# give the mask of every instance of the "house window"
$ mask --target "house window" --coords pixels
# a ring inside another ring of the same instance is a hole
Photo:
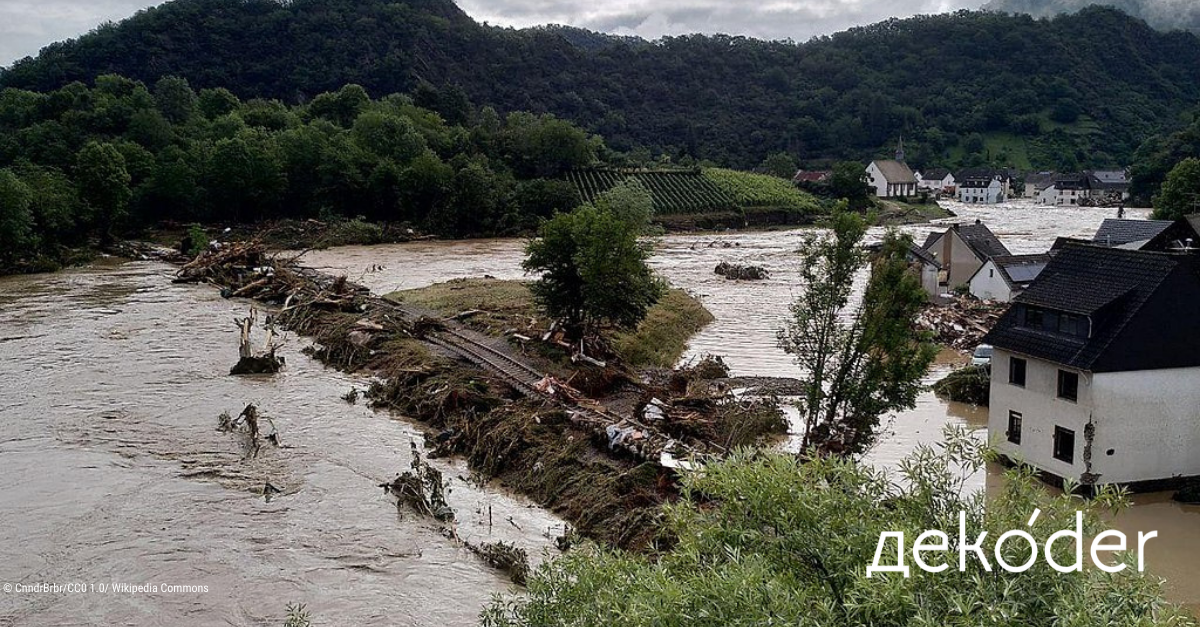
[[[1021,445],[1022,423],[1022,414],[1015,411],[1009,411],[1008,428],[1006,434],[1008,442],[1018,445]]]
[[[994,278],[994,269],[989,269],[989,278]]]
[[[1058,398],[1074,402],[1078,400],[1078,373],[1059,370],[1058,375],[1057,394]]]
[[[1009,384],[1025,388],[1026,382],[1026,369],[1027,363],[1025,359],[1010,357],[1009,370]]]
[[[1056,426],[1054,433],[1054,446],[1053,455],[1055,459],[1072,465],[1074,460],[1075,438],[1075,431]]]

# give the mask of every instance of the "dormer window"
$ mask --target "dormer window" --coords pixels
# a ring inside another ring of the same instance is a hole
[[[1090,334],[1090,322],[1088,317],[1023,305],[1017,311],[1018,326],[1033,330],[1080,338],[1088,338]]]

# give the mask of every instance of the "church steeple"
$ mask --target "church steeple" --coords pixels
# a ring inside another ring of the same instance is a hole
[[[896,161],[903,162],[905,161],[905,154],[902,135],[901,134],[898,144],[895,156]]]

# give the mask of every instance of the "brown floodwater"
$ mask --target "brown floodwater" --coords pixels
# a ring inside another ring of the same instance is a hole
[[[232,318],[248,313],[247,302],[224,300],[210,287],[171,285],[169,266],[144,262],[118,264],[110,261],[55,274],[0,279],[0,584],[85,584],[89,592],[0,593],[0,625],[280,625],[288,602],[305,603],[322,625],[473,625],[491,595],[513,589],[504,577],[446,538],[426,521],[398,510],[378,486],[410,466],[410,441],[421,441],[414,425],[339,399],[342,394],[368,382],[324,368],[300,353],[304,340],[289,338],[284,373],[269,378],[239,378],[226,375],[237,358],[237,332]],[[450,480],[460,536],[474,543],[504,539],[540,557],[562,521],[523,500],[467,481],[465,464],[436,462]],[[247,461],[239,437],[215,430],[220,412],[237,413],[251,401],[273,420],[283,444]],[[159,593],[92,592],[90,585],[159,585]],[[165,592],[163,585],[208,586],[207,593]],[[256,494],[268,481],[283,491],[268,501]]]
[[[704,354],[722,355],[735,375],[798,376],[799,370],[790,357],[776,346],[776,333],[788,319],[788,307],[799,291],[795,252],[810,230],[666,236],[658,239],[651,265],[674,284],[698,296],[717,319],[692,339],[685,360]],[[332,272],[345,273],[382,292],[420,287],[454,278],[489,275],[505,279],[529,278],[520,268],[524,242],[516,240],[481,240],[460,242],[426,242],[391,246],[351,247],[310,253],[305,262]],[[1133,507],[1119,515],[1113,526],[1126,532],[1160,530],[1159,538],[1148,543],[1147,569],[1167,579],[1170,599],[1197,608],[1200,602],[1200,508],[1172,503],[1166,493],[1136,496]],[[1045,252],[1059,236],[1090,238],[1104,218],[1116,217],[1114,209],[1039,207],[1020,202],[989,206],[944,202],[959,217],[938,221],[942,224],[983,220],[1014,254]],[[986,439],[987,409],[945,401],[926,391],[918,398],[916,407],[892,417],[877,445],[865,458],[872,463],[891,468],[918,445],[936,445],[946,426],[961,426]],[[772,274],[767,281],[734,283],[712,273],[720,261],[764,266]],[[945,350],[925,380],[931,384],[968,361],[967,356]],[[970,479],[970,489],[985,489],[998,483],[1000,468],[992,467]],[[938,225],[903,226],[919,242]],[[1147,210],[1129,209],[1127,218],[1147,218]],[[879,239],[885,230],[873,229],[868,237]]]
[[[421,441],[413,424],[340,401],[341,394],[368,381],[323,368],[300,352],[306,342],[290,338],[285,372],[271,378],[234,378],[225,374],[237,357],[237,330],[231,321],[249,310],[247,302],[223,300],[210,287],[171,285],[169,266],[109,261],[57,274],[0,279],[0,583],[208,585],[208,593],[32,593],[0,595],[0,625],[121,624],[279,624],[287,602],[303,602],[325,624],[472,625],[491,595],[513,589],[503,578],[420,519],[402,514],[377,486],[409,466],[409,441]],[[723,355],[736,375],[795,376],[797,367],[774,343],[796,293],[795,251],[806,231],[661,237],[652,263],[666,278],[699,296],[718,319],[692,340],[686,359],[708,353]],[[419,287],[459,277],[521,278],[522,242],[512,239],[341,248],[309,253],[305,263],[352,277],[380,292]],[[464,463],[436,462],[452,481],[451,501],[460,517],[459,534],[473,542],[506,540],[541,556],[563,523],[549,513],[494,487],[468,482]],[[1146,558],[1151,571],[1167,579],[1172,600],[1200,604],[1195,565],[1200,559],[1200,508],[1181,506],[1158,494],[1142,496],[1115,524],[1125,531],[1159,529]],[[1088,236],[1111,210],[951,206],[965,220],[984,219],[1016,253],[1043,251],[1059,235]],[[913,410],[895,416],[868,460],[889,467],[919,444],[937,443],[944,425],[961,425],[983,434],[987,411],[944,401],[926,392]],[[218,413],[237,412],[249,401],[275,420],[283,445],[246,462],[237,437],[215,431]],[[764,265],[773,275],[764,282],[729,282],[711,272],[719,261]],[[927,379],[934,382],[966,358],[945,351]],[[267,482],[284,490],[269,501],[254,493]],[[993,469],[974,478],[974,489],[997,482]],[[909,227],[920,239],[931,227]]]

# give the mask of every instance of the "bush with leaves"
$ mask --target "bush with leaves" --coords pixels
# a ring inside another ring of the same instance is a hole
[[[683,499],[666,510],[667,526],[678,542],[656,559],[587,547],[543,564],[529,582],[526,598],[496,600],[482,615],[486,627],[615,626],[674,627],[792,625],[807,627],[871,626],[876,627],[994,627],[1195,626],[1195,621],[1162,599],[1161,582],[1130,567],[1114,575],[1089,566],[1066,574],[1053,570],[1041,556],[1029,570],[1017,574],[1000,569],[989,549],[990,572],[972,555],[960,569],[956,544],[959,516],[962,511],[971,540],[986,530],[986,548],[1007,530],[1025,530],[1043,545],[1053,532],[1075,528],[1076,511],[1083,512],[1085,540],[1101,528],[1101,514],[1123,505],[1122,494],[1107,489],[1089,501],[1074,495],[1051,495],[1026,467],[1010,471],[1002,487],[988,498],[981,492],[963,493],[968,477],[983,470],[983,444],[963,429],[950,429],[940,447],[921,447],[900,465],[898,478],[856,461],[833,457],[804,461],[780,453],[744,452],[683,476]],[[909,544],[925,530],[942,530],[952,539],[949,552],[923,554],[930,565],[948,564],[944,571],[930,574],[914,566],[909,579],[896,572],[866,576],[882,532],[903,532]],[[1006,563],[1020,565],[1029,557],[1028,543],[1009,541],[1001,546]],[[1074,542],[1059,540],[1052,545],[1057,564],[1074,564]],[[1026,525],[1036,508],[1041,512],[1033,526]],[[1132,564],[1132,554],[1117,557]]]
[[[541,273],[541,278],[530,287],[536,301],[549,316],[564,323],[572,334],[578,336],[599,325],[635,326],[664,292],[664,286],[645,263],[651,251],[638,242],[638,236],[645,223],[644,207],[626,206],[619,199],[638,195],[622,193],[608,196],[601,206],[584,205],[569,213],[559,214],[542,225],[537,238],[528,244],[523,266],[526,271]]]

